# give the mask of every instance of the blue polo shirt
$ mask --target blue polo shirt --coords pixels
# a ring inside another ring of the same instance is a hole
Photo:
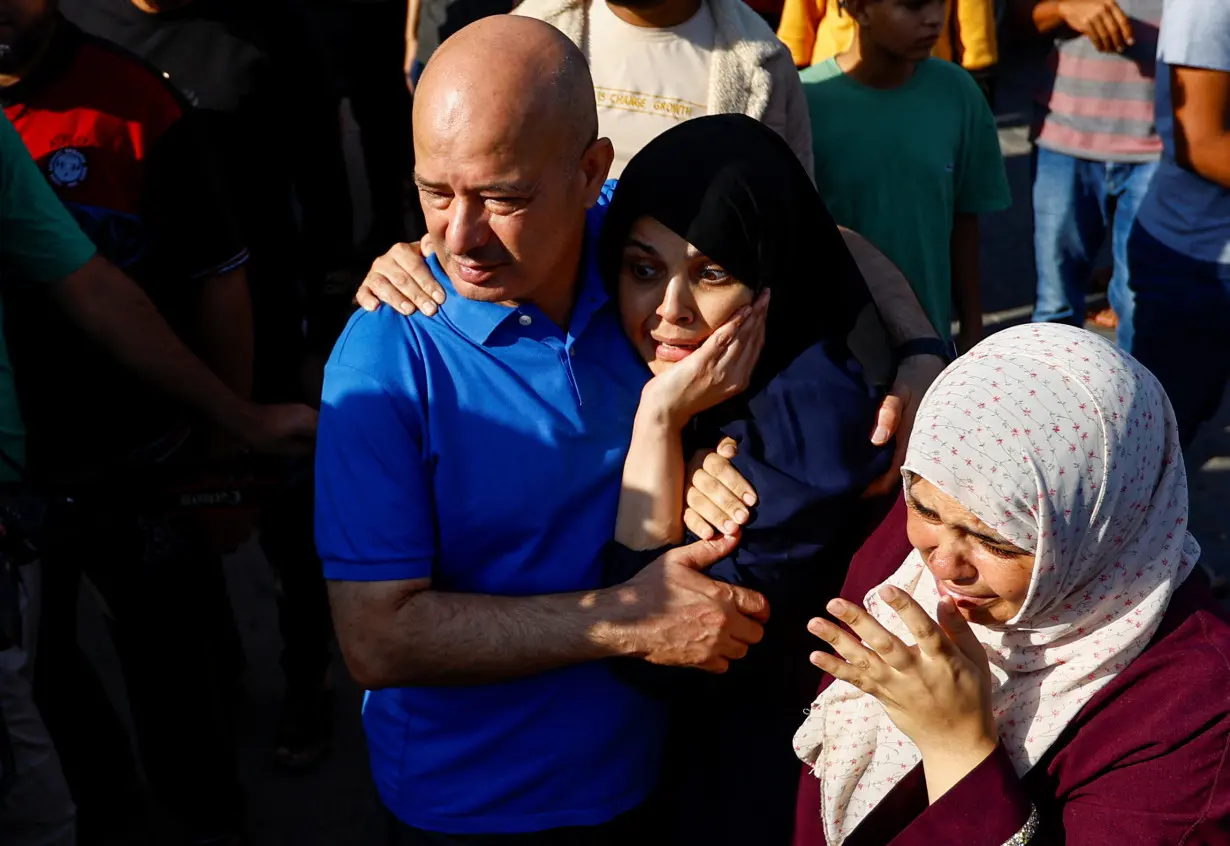
[[[649,371],[627,343],[588,248],[579,275],[579,296],[566,332],[531,304],[515,308],[461,298],[436,263],[431,267],[449,295],[436,318],[406,317],[389,308],[353,316],[326,367],[317,449],[316,534],[327,579],[356,581],[429,578],[439,591],[532,596],[600,587],[600,550],[613,533],[624,461],[639,395]],[[452,834],[513,833],[601,823],[640,804],[655,785],[665,723],[660,707],[616,678],[608,662],[591,662],[499,684],[379,690],[369,693],[363,712],[375,782],[386,805],[410,826]],[[594,245],[603,210],[591,211],[586,246]]]

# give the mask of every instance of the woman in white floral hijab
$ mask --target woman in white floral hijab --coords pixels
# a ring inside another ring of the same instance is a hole
[[[905,463],[908,534],[914,551],[858,604],[838,598],[827,609],[850,629],[817,618],[809,628],[837,653],[815,653],[812,662],[833,676],[796,736],[796,750],[819,781],[819,801],[801,810],[800,844],[929,843],[1119,842],[1133,844],[1178,842],[1206,824],[1230,839],[1230,775],[1196,757],[1178,767],[1210,781],[1193,801],[1190,820],[1175,806],[1168,820],[1134,811],[1174,788],[1162,771],[1133,770],[1133,797],[1122,797],[1124,812],[1092,821],[1070,811],[1068,793],[1086,799],[1122,769],[1101,753],[1106,768],[1078,774],[1067,754],[1074,744],[1096,742],[1100,753],[1131,737],[1124,761],[1144,743],[1172,765],[1198,747],[1213,761],[1229,744],[1230,663],[1215,660],[1199,679],[1179,670],[1169,678],[1137,671],[1153,667],[1153,650],[1173,647],[1175,633],[1213,644],[1211,655],[1230,645],[1230,627],[1208,610],[1199,610],[1200,632],[1163,624],[1173,596],[1192,570],[1200,549],[1187,531],[1187,480],[1171,408],[1156,378],[1098,336],[1068,327],[1037,325],[1006,330],[979,345],[938,378],[921,406]],[[1192,696],[1209,696],[1216,704],[1167,759],[1168,736],[1136,736],[1144,708],[1168,709],[1164,699],[1182,691],[1184,709]],[[1089,715],[1107,701],[1119,708],[1124,686],[1152,697],[1112,723]],[[1096,801],[1104,809],[1118,800],[1111,796]]]

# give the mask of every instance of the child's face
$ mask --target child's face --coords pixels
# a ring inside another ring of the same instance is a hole
[[[906,60],[921,61],[929,56],[939,38],[946,16],[946,0],[855,0],[849,3],[850,10],[866,38],[888,53]]]

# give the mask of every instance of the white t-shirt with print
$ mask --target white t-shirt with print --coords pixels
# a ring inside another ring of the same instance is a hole
[[[632,157],[653,138],[682,121],[706,114],[710,79],[710,64],[715,38],[715,22],[706,2],[690,20],[671,28],[649,28],[633,26],[616,17],[604,0],[592,0],[590,6],[588,58],[593,79],[601,134],[612,141],[616,155],[610,176],[617,178]]]

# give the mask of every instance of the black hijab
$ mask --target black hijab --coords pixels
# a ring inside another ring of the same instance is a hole
[[[807,174],[788,144],[770,128],[745,115],[728,114],[689,119],[654,139],[633,158],[619,180],[603,229],[598,252],[604,279],[613,296],[618,284],[625,241],[635,221],[642,216],[654,217],[756,292],[768,287],[773,291],[766,323],[766,343],[746,395],[750,397],[805,350],[819,341],[848,337],[872,305],[870,295],[839,230]]]

